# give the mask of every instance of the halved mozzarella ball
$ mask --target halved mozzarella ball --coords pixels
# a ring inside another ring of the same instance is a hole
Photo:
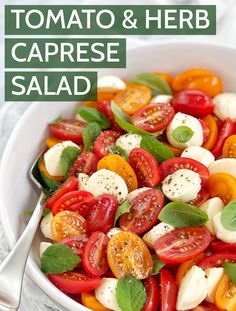
[[[41,258],[43,254],[46,250],[46,249],[52,245],[54,244],[47,242],[42,242],[40,243],[39,252],[40,258]]]
[[[79,190],[85,190],[86,188],[89,177],[89,175],[83,173],[79,173],[78,176],[78,182]]]
[[[116,298],[116,291],[118,280],[119,279],[111,278],[103,278],[102,282],[101,283],[95,290],[95,296],[98,301],[105,307],[115,311],[121,311]]]
[[[162,185],[162,190],[166,197],[172,201],[177,201],[179,200],[184,202],[188,202],[195,199],[197,196],[201,188],[201,180],[199,174],[187,169],[180,169],[165,178]]]
[[[186,273],[181,282],[179,288],[176,306],[177,311],[178,310],[186,310],[194,308],[197,306],[206,298],[207,294],[207,281],[205,272],[199,267],[195,265]]]
[[[208,291],[206,299],[209,302],[214,303],[216,291],[220,281],[224,274],[224,269],[221,267],[217,268],[213,267],[215,268],[209,268],[205,270],[205,272],[207,276],[207,285]]]
[[[203,143],[203,130],[201,124],[198,119],[192,116],[179,112],[174,116],[174,117],[167,128],[166,135],[167,133],[167,138],[170,144],[175,147],[182,149],[184,149],[191,146],[201,146]],[[192,136],[188,141],[184,142],[180,142],[175,139],[172,135],[175,129],[179,127],[184,126],[188,127],[193,131],[193,135]]]
[[[124,180],[117,174],[116,173],[106,169],[101,169],[90,176],[87,183],[86,190],[93,194],[96,198],[97,197],[104,194],[110,194],[114,196],[118,199],[119,203],[122,203],[126,198],[128,194],[128,191],[127,186]]]
[[[192,146],[187,148],[182,152],[181,157],[190,158],[196,160],[201,163],[207,167],[214,162],[215,158],[213,154],[208,150],[199,146]]]
[[[218,239],[223,241],[227,243],[236,243],[236,231],[232,231],[225,228],[222,223],[221,220],[221,218],[222,212],[218,212],[213,218],[213,222],[216,235],[216,236]]]
[[[151,100],[150,104],[157,103],[170,103],[171,99],[172,101],[173,96],[169,95],[158,95],[153,98]]]
[[[231,118],[233,122],[236,122],[236,108],[235,110],[236,104],[236,93],[223,93],[214,97],[213,102],[215,105],[214,112],[217,117],[223,121],[224,120],[229,117],[230,118]]]
[[[153,248],[156,240],[161,237],[175,229],[174,227],[170,225],[163,222],[160,222],[160,223],[153,227],[151,230],[144,234],[143,238],[142,238],[144,242],[145,242],[148,247]]]
[[[44,158],[46,169],[50,175],[55,176],[63,176],[63,172],[61,167],[60,160],[63,150],[67,147],[75,147],[79,149],[80,150],[79,146],[74,143],[71,141],[64,141],[61,143],[59,143],[50,148],[44,155]]]
[[[215,161],[208,167],[210,175],[217,173],[227,173],[235,177],[236,179],[236,159],[232,158],[224,158]]]
[[[115,235],[123,231],[121,228],[115,227],[111,229],[107,232],[107,236],[110,238],[111,238]]]
[[[123,134],[125,135],[121,135],[116,141],[116,146],[117,146],[121,147],[124,151],[127,157],[128,157],[133,148],[140,148],[141,140],[142,140],[142,136],[137,134]]]
[[[124,81],[123,80],[116,76],[102,76],[104,77],[100,77],[97,82],[97,87],[99,91],[106,92],[114,92],[125,89],[126,87],[126,85]]]
[[[224,207],[224,203],[223,202],[219,197],[215,197],[213,198],[212,198],[203,203],[199,208],[207,214],[209,219],[205,224],[205,225],[210,233],[215,236],[215,231],[213,221],[214,216],[218,213],[222,211]]]
[[[132,199],[139,195],[141,193],[152,188],[147,187],[143,187],[141,188],[136,189],[129,193],[126,199],[127,200],[130,202],[132,201]]]
[[[50,239],[53,240],[53,237],[51,229],[51,222],[53,218],[53,216],[51,212],[49,213],[45,216],[42,218],[40,226],[42,233],[45,237]]]

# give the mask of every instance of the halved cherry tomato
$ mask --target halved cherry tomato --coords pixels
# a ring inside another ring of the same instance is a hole
[[[162,72],[155,72],[154,74],[164,79],[169,85],[171,88],[174,79],[170,74]]]
[[[153,227],[153,225],[157,222],[159,213],[164,205],[164,197],[160,190],[154,189],[150,189],[141,193],[134,198],[131,202],[131,208],[129,212],[122,215],[119,222],[121,228],[126,231],[130,231],[136,233],[137,235],[141,234],[149,229]]]
[[[190,310],[187,311],[219,311],[219,310],[214,304],[204,301],[205,302],[201,303],[202,304]]]
[[[70,294],[78,294],[91,291],[92,290],[96,288],[100,285],[102,279],[97,277],[95,278],[81,272],[69,271],[62,274],[49,274],[48,276],[51,282],[64,292]]]
[[[109,154],[109,148],[112,146],[114,146],[116,141],[121,134],[122,133],[115,131],[111,130],[107,130],[102,132],[101,133],[97,138],[94,144],[94,151],[96,155],[100,158],[101,158]]]
[[[95,198],[91,193],[84,190],[78,190],[76,191],[69,192],[65,194],[59,199],[55,202],[52,208],[52,212],[53,216],[62,211],[65,210],[76,212],[77,212],[82,216],[86,218],[88,214],[93,205],[97,202]]]
[[[179,149],[175,147],[174,147],[168,143],[166,142],[161,142],[166,145],[174,155],[176,157],[180,157],[183,151],[184,150]]]
[[[233,122],[230,118],[226,118],[220,130],[218,139],[216,144],[212,150],[211,151],[215,158],[219,157],[222,153],[223,147],[225,142],[228,137],[234,134],[235,134],[236,130],[235,126]]]
[[[146,300],[145,304],[142,310],[143,311],[157,311],[160,301],[160,296],[158,283],[155,277],[153,276],[149,276],[145,281],[144,279],[143,284],[145,288],[147,297]]]
[[[99,161],[97,166],[97,170],[103,169],[107,169],[116,173],[122,177],[126,183],[128,188],[129,193],[130,192],[138,188],[138,183],[136,175],[133,169],[127,161],[122,157],[116,154],[111,154],[104,157]]]
[[[145,186],[149,187],[153,187],[157,185],[160,181],[160,176],[159,167],[157,162],[154,156],[144,149],[142,148],[133,148],[130,154],[128,161],[130,165],[131,165],[135,172],[138,180],[139,187]]]
[[[231,280],[227,274],[224,274],[224,275],[221,279],[216,291],[215,298],[215,303],[217,307],[221,310],[234,311],[236,310],[236,285],[233,284]]]
[[[73,177],[70,177],[54,192],[51,197],[48,198],[45,204],[45,208],[47,208],[51,209],[55,202],[65,194],[65,193],[79,189],[78,188],[78,181],[76,177],[72,176]]]
[[[64,178],[63,176],[53,176],[49,174],[46,168],[45,163],[43,156],[42,155],[39,159],[38,166],[40,173],[44,173],[43,174],[50,179],[51,179],[55,181],[61,182],[65,179]]]
[[[236,243],[226,243],[222,241],[215,241],[211,243],[211,245],[212,249],[216,252],[236,252]]]
[[[200,118],[212,113],[214,109],[214,105],[210,97],[208,96],[204,93],[198,90],[185,90],[181,91],[175,95],[171,101],[171,103],[173,106],[176,112],[180,112],[188,114],[198,118]]]
[[[110,100],[114,99],[116,92],[103,92],[98,90],[97,96],[97,100],[100,101],[106,100]]]
[[[223,92],[223,88],[221,79],[212,73],[206,70],[199,68],[194,68],[181,73],[177,76],[175,78],[173,82],[172,86],[175,92],[180,92],[178,91],[189,89],[193,89],[200,90],[206,93],[208,96],[213,97],[217,95],[218,94]]]
[[[96,231],[100,231],[106,233],[114,226],[114,221],[117,209],[119,205],[118,201],[114,196],[110,195],[106,194],[108,195],[102,195],[97,198],[97,202],[96,203],[91,209],[89,212],[87,219],[87,230],[89,234],[90,234]]]
[[[167,103],[153,103],[155,104],[150,104],[137,112],[132,116],[132,123],[137,127],[141,129],[151,133],[159,131],[162,131],[168,126],[175,114],[175,112],[172,105]]]
[[[161,304],[160,311],[173,311],[175,310],[177,295],[177,288],[174,277],[173,276],[170,271],[166,270],[168,269],[163,268],[160,272],[161,295]]]
[[[62,140],[70,140],[76,143],[83,143],[82,132],[86,125],[86,123],[82,121],[76,120],[67,120],[63,119],[57,123],[51,124],[49,124],[49,131],[56,137]]]
[[[107,255],[108,253],[108,261],[110,268],[112,272],[116,278],[121,278],[128,275],[131,275],[138,279],[144,279],[151,275],[153,266],[153,261],[150,253],[147,247],[140,237],[133,233],[129,232],[121,232],[114,235],[110,240],[108,244]]]
[[[92,292],[87,292],[89,293],[83,293],[81,294],[81,298],[82,302],[85,307],[89,308],[94,311],[113,311],[110,309],[106,308],[97,300],[95,296]]]
[[[178,228],[172,231],[157,239],[155,243],[154,248],[158,257],[162,260],[168,263],[181,263],[187,260],[193,259],[195,257],[205,250],[209,245],[211,241],[211,237],[209,232],[205,229],[201,227],[186,227],[182,228]]]
[[[214,267],[220,267],[225,263],[231,262],[234,263],[236,262],[236,254],[224,252],[220,252],[209,256],[207,256],[200,260],[197,264],[200,267],[205,270],[206,269]]]
[[[117,124],[115,120],[114,115],[111,109],[111,102],[108,100],[101,100],[97,102],[97,110],[104,114],[110,121],[112,125],[112,129],[120,131],[123,131],[118,124]]]
[[[207,124],[203,119],[199,119],[199,121],[201,124],[203,132],[203,144],[207,142],[209,138],[210,134],[210,130]]]
[[[216,197],[220,197],[223,201],[226,206],[230,201],[231,201],[236,199],[236,178],[235,178],[231,175],[227,173],[215,173],[210,176],[208,182],[208,188],[209,194],[211,198]]]
[[[82,258],[83,266],[86,272],[91,275],[94,276],[100,276],[102,275],[108,270],[109,266],[107,260],[107,247],[109,240],[108,236],[102,232],[97,231],[92,234],[89,239],[84,249]]]
[[[209,192],[204,190],[205,189],[201,189],[199,193],[198,193],[196,198],[193,200],[192,200],[189,202],[187,203],[198,207],[200,206],[206,201],[208,200],[209,196]]]
[[[209,173],[208,168],[201,163],[193,159],[182,157],[178,157],[176,158],[172,158],[165,161],[159,166],[160,172],[161,180],[163,180],[169,175],[180,169],[188,169],[193,171],[199,174],[201,179],[201,184],[203,188],[206,184],[209,177]]]
[[[236,158],[236,135],[232,135],[228,137],[225,142],[223,147],[223,151],[222,156],[225,158]]]
[[[177,271],[176,277],[176,281],[179,286],[181,282],[187,271],[193,266],[200,260],[203,258],[204,258],[205,254],[203,253],[201,253],[194,258],[195,259],[188,260],[180,264]]]
[[[68,237],[61,240],[60,243],[62,243],[66,245],[72,249],[77,256],[82,256],[83,251],[84,247],[86,244],[88,240],[89,239],[85,236],[74,236],[72,237]]]
[[[130,115],[132,115],[144,107],[150,102],[151,98],[151,90],[147,87],[143,85],[129,83],[125,89],[117,93],[114,99],[115,103],[126,113]]]
[[[51,224],[51,228],[53,237],[53,240],[58,242],[67,237],[74,236],[85,236],[86,234],[86,221],[82,216],[75,212],[69,211],[62,211],[58,213],[52,218]]]
[[[204,123],[205,121],[210,131],[210,134],[206,142],[204,142],[203,147],[208,150],[211,150],[214,146],[216,143],[218,136],[218,129],[217,124],[215,120],[211,115],[208,115],[203,118]]]
[[[78,177],[79,173],[83,173],[88,175],[92,175],[97,169],[97,164],[99,160],[99,159],[95,153],[85,151],[80,154],[80,155],[77,159],[73,164],[69,172],[68,176],[74,176]]]
[[[55,137],[51,136],[49,136],[48,138],[47,136],[46,143],[48,148],[50,148],[59,143],[63,141]]]

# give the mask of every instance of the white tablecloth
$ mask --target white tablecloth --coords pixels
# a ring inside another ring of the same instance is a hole
[[[2,153],[11,132],[14,126],[29,105],[29,103],[4,103],[4,84],[3,80],[4,74],[4,69],[3,67],[4,61],[3,57],[4,53],[3,39],[4,23],[4,13],[3,4],[48,4],[48,2],[44,0],[33,0],[27,1],[9,0],[1,4],[0,25],[1,23],[1,37],[2,39],[0,44],[1,50],[1,55],[0,62],[2,69],[0,79],[0,158]],[[202,39],[226,43],[236,45],[236,18],[236,5],[235,0],[208,0],[207,4],[217,4],[217,15],[218,19],[217,30],[217,35],[208,37],[200,38]],[[25,276],[23,289],[23,293],[20,310],[25,311],[64,310],[63,308],[59,309],[27,276]],[[125,0],[119,1],[113,1],[109,0],[96,2],[97,1],[71,1],[65,0],[57,1],[51,0],[49,4],[100,4],[104,3],[111,4],[188,4],[205,4],[205,0],[182,1],[176,0],[170,1],[166,0],[158,1],[130,1]],[[128,37],[128,47],[137,44],[144,44],[151,39],[152,40],[162,40],[177,39],[170,36],[168,37],[136,37]],[[5,258],[9,250],[2,228],[1,223],[0,224],[0,262]],[[194,38],[187,38],[188,40],[192,40]],[[200,39],[196,37],[195,40]]]

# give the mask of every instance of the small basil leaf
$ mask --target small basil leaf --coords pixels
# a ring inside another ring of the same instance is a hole
[[[106,129],[110,127],[110,122],[102,113],[95,109],[90,107],[80,106],[77,108],[76,109],[76,113],[80,115],[85,121],[90,122],[95,122],[99,124],[102,129]]]
[[[40,174],[43,180],[46,185],[50,190],[55,191],[61,184],[61,183],[52,179],[48,177],[41,171],[40,170]]]
[[[62,152],[60,159],[60,163],[63,173],[63,175],[65,179],[68,177],[68,173],[71,167],[74,162],[78,157],[80,154],[81,153],[79,148],[71,146],[67,146]]]
[[[119,146],[111,146],[109,149],[109,153],[114,154],[120,155],[121,156],[127,160],[127,157],[125,152],[124,149]]]
[[[180,143],[184,143],[190,140],[194,133],[191,128],[190,128],[186,126],[179,126],[173,131],[172,136],[176,141]]]
[[[84,150],[87,151],[92,151],[93,149],[93,145],[97,137],[98,137],[102,130],[100,126],[95,122],[91,123],[88,123],[86,127],[84,129],[82,133],[83,140],[84,146]]]
[[[120,216],[125,213],[128,213],[130,211],[131,205],[128,201],[124,201],[118,208],[116,212],[114,223],[115,224]]]
[[[51,124],[57,124],[61,122],[62,120],[62,118],[60,116],[54,120],[48,123]]]
[[[166,265],[166,263],[162,261],[154,254],[152,255],[153,263],[153,270],[152,275],[156,275],[159,274],[160,270]]]
[[[223,266],[224,269],[230,278],[233,284],[236,285],[236,264],[234,263],[225,263]]]
[[[234,231],[236,230],[236,200],[231,202],[223,209],[221,216],[221,221],[223,225],[227,230]]]

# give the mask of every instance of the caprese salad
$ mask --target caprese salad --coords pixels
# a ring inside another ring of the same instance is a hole
[[[224,93],[221,79],[213,73],[203,69],[191,69],[173,77],[165,73],[141,73],[129,82],[115,76],[100,77],[98,81],[98,101],[81,103],[76,110],[74,119],[64,119],[60,117],[48,124],[50,135],[47,139],[47,149],[38,162],[39,177],[46,195],[45,212],[40,225],[45,239],[40,245],[41,270],[48,275],[49,280],[63,292],[93,311],[163,311],[186,310],[199,311],[236,310],[236,97],[236,93]]]

